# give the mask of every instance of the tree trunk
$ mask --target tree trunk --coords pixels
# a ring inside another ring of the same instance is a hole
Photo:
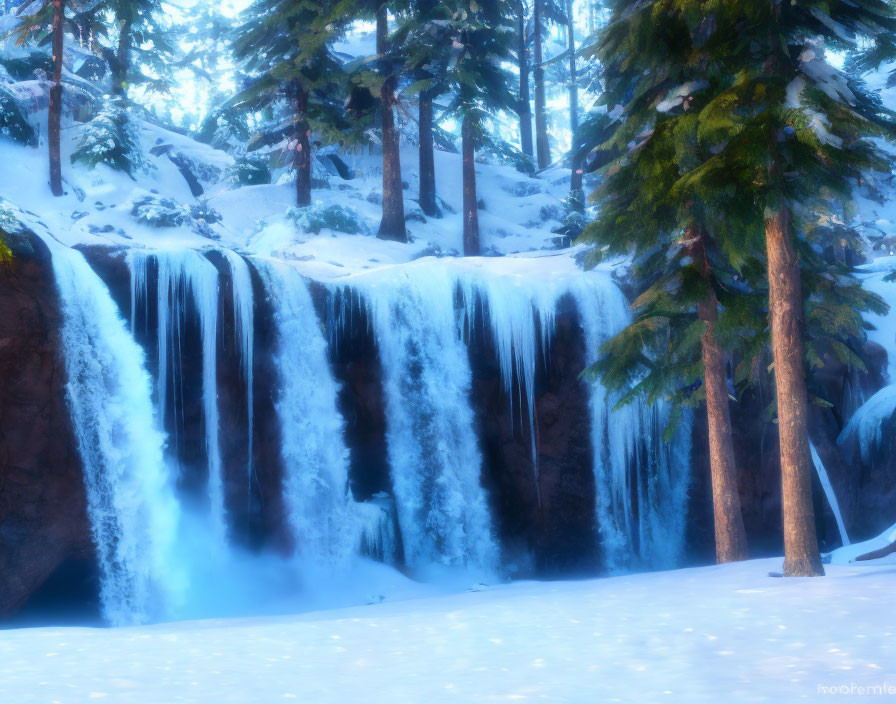
[[[526,18],[525,5],[521,2],[519,6],[519,25],[518,29],[519,35],[518,53],[519,73],[519,101],[518,112],[520,124],[521,151],[529,157],[534,157],[532,126],[532,118],[529,83],[529,65],[526,28]]]
[[[569,58],[569,82],[570,126],[573,151],[571,162],[571,173],[570,188],[573,192],[582,190],[583,172],[582,165],[575,155],[575,136],[579,127],[578,112],[578,95],[574,29],[573,12],[573,0],[567,0],[566,9],[568,21],[567,27]]]
[[[534,64],[535,112],[536,146],[538,169],[544,169],[549,166],[551,159],[547,133],[545,88],[543,62],[542,39],[543,28],[542,15],[542,0],[535,0],[534,5]]]
[[[297,207],[304,207],[311,205],[311,186],[312,176],[311,163],[310,130],[307,120],[308,95],[301,85],[296,84],[296,135],[297,142],[294,163],[297,175]]]
[[[463,244],[465,256],[478,256],[480,252],[480,246],[478,216],[478,203],[476,186],[474,129],[473,118],[469,115],[465,115],[462,125],[463,212]]]
[[[772,344],[777,395],[778,421],[782,478],[782,501],[785,557],[784,576],[815,576],[824,574],[817,542],[811,490],[811,461],[808,432],[808,405],[804,366],[804,352],[801,325],[803,303],[802,298],[799,265],[791,237],[790,212],[784,207],[766,218],[766,235]]]
[[[718,300],[710,287],[704,301],[698,304],[698,318],[708,326],[701,340],[706,403],[716,549],[717,563],[732,562],[747,559],[748,551],[737,484],[737,471],[733,443],[726,373],[726,358],[716,339],[715,326],[718,319]],[[686,232],[691,258],[698,267],[707,286],[711,287],[712,272],[707,258],[702,231],[693,223]]]
[[[896,552],[896,541],[884,547],[856,557],[854,561],[865,561],[879,559],[887,556]]]
[[[383,56],[388,50],[388,29],[387,10],[385,5],[381,5],[377,12],[377,47],[386,77],[381,89],[382,129],[383,190],[382,217],[377,236],[381,239],[407,242],[400,159],[399,138],[395,125],[394,115],[395,95],[397,81],[392,72],[391,62],[386,62]]]
[[[426,215],[431,217],[439,215],[436,199],[436,189],[434,159],[433,119],[433,97],[427,90],[419,95],[419,203],[421,208]]]
[[[111,92],[113,97],[125,97],[127,90],[127,76],[129,71],[130,61],[131,31],[132,23],[132,19],[127,19],[121,22],[118,44],[114,59],[110,64],[110,68],[112,75],[112,83]]]
[[[50,89],[48,119],[48,135],[50,186],[52,194],[58,197],[63,195],[61,163],[61,146],[62,76],[64,41],[64,0],[53,0],[54,11],[52,35],[53,67],[52,85]]]

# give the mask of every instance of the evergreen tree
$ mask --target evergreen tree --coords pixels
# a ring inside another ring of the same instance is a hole
[[[285,125],[275,125],[261,140],[272,144],[286,138],[297,175],[297,205],[303,207],[311,204],[312,171],[311,166],[311,127],[320,129],[333,124],[341,107],[336,104],[341,94],[344,75],[339,61],[332,52],[331,44],[351,18],[345,15],[333,17],[334,5],[310,0],[256,0],[245,13],[233,45],[235,57],[244,61],[252,83],[231,101],[234,108],[246,112],[258,112],[285,103],[290,104],[292,116]]]
[[[454,96],[450,109],[461,121],[463,185],[463,244],[465,256],[480,255],[480,244],[478,220],[478,202],[475,172],[475,146],[483,126],[484,117],[491,110],[512,110],[514,102],[509,86],[509,76],[502,63],[510,59],[514,32],[507,19],[511,16],[506,0],[458,0],[452,17],[454,60],[448,77]]]
[[[90,26],[98,33],[111,39],[112,46],[99,45],[100,52],[109,65],[111,76],[111,93],[113,97],[127,98],[129,86],[142,85],[162,93],[170,84],[170,68],[176,53],[163,20],[164,12],[162,0],[94,0],[85,4],[75,20],[80,24]]]
[[[534,157],[532,125],[532,114],[530,92],[530,68],[529,49],[531,42],[531,35],[529,31],[528,20],[529,9],[527,3],[523,0],[517,0],[514,6],[514,10],[517,21],[517,48],[516,52],[519,72],[519,90],[517,111],[520,123],[520,134],[521,150],[526,156]]]
[[[52,26],[49,37],[52,47],[52,72],[49,96],[47,137],[49,162],[50,189],[53,195],[58,197],[63,195],[61,161],[61,136],[63,51],[66,20],[65,15],[65,0],[45,0],[35,7],[33,13],[22,17],[17,40],[22,43],[31,37],[41,41],[42,28],[51,20]]]
[[[379,87],[381,114],[383,165],[383,213],[377,236],[381,239],[393,240],[407,242],[400,157],[400,139],[395,123],[394,109],[396,104],[397,77],[395,63],[390,55],[390,42],[388,34],[388,6],[384,3],[377,8],[376,21],[377,53],[380,61],[382,80]]]
[[[394,39],[395,45],[401,52],[407,72],[412,81],[403,92],[406,96],[417,95],[418,103],[419,187],[419,204],[425,215],[433,217],[442,215],[437,205],[434,154],[434,100],[448,90],[448,75],[454,56],[452,45],[451,9],[447,4],[433,0],[416,0],[411,5]]]
[[[640,155],[659,150],[627,176],[641,176],[645,190],[650,191],[650,181],[665,170],[660,154],[681,171],[672,184],[663,177],[662,187],[627,213],[621,207],[625,199],[605,199],[601,220],[627,224],[662,204],[670,210],[672,222],[687,233],[684,244],[694,240],[688,221],[701,232],[704,251],[719,251],[711,276],[733,271],[731,290],[768,291],[781,452],[785,545],[785,575],[821,574],[811,499],[811,462],[808,445],[806,363],[818,363],[820,342],[827,342],[842,359],[858,362],[851,346],[862,334],[861,310],[880,310],[883,303],[860,288],[846,265],[820,256],[830,232],[824,221],[836,215],[865,171],[887,167],[869,136],[887,132],[891,116],[873,98],[826,63],[816,37],[822,36],[826,45],[844,48],[857,40],[857,32],[892,31],[890,9],[883,2],[836,3],[796,2],[787,4],[735,2],[707,6],[701,2],[660,2],[636,4],[621,1],[614,8],[614,18],[641,16],[627,29],[613,22],[604,34],[604,63],[616,62],[622,79],[615,92],[628,98],[610,112],[624,115],[623,126],[602,144],[624,165],[638,162]],[[654,78],[624,85],[629,60]],[[661,37],[676,58],[671,62],[646,50]],[[706,267],[696,266],[691,279],[706,282]],[[724,301],[716,287],[723,314],[738,303]],[[712,233],[712,247],[707,249],[705,233]],[[654,300],[664,303],[662,287]],[[691,253],[685,262],[701,261]]]

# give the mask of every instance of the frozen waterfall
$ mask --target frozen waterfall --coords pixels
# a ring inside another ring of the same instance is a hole
[[[150,257],[156,261],[158,268],[158,374],[156,386],[159,414],[164,424],[169,412],[168,394],[170,386],[172,396],[171,411],[173,415],[171,425],[175,443],[181,442],[177,412],[183,405],[182,355],[184,340],[183,332],[190,303],[198,316],[201,330],[203,405],[208,472],[208,499],[211,525],[220,549],[224,549],[227,537],[227,526],[219,438],[217,386],[218,273],[212,262],[194,250],[154,251],[131,250],[129,258],[132,286],[132,311],[140,300],[147,300],[147,267]]]
[[[234,314],[234,331],[235,341],[240,351],[240,366],[247,389],[246,397],[248,422],[247,475],[247,502],[253,479],[254,425],[254,303],[252,280],[248,264],[242,256],[230,250],[220,250],[229,266],[232,280],[232,299]]]
[[[480,482],[482,463],[470,400],[471,374],[467,350],[460,337],[455,304],[455,280],[446,267],[423,261],[379,273],[375,279],[359,279],[354,285],[363,293],[370,311],[382,365],[387,413],[387,439],[393,486],[406,562],[411,569],[422,570],[437,565],[466,568],[486,574],[496,571],[500,554],[493,533],[486,493]]]
[[[281,262],[257,260],[257,265],[273,307],[278,339],[274,359],[278,377],[275,403],[282,430],[281,453],[284,465],[284,493],[299,554],[320,567],[344,565],[355,551],[359,541],[358,521],[348,489],[348,451],[343,441],[344,422],[336,406],[337,388],[329,366],[326,343],[306,284],[294,268]]]
[[[164,436],[157,426],[151,399],[151,385],[142,350],[134,341],[106,287],[80,253],[46,238],[52,257],[64,320],[62,332],[67,376],[67,398],[83,464],[89,515],[101,574],[101,599],[104,616],[113,624],[140,623],[165,616],[178,601],[183,585],[181,572],[172,554],[180,512],[169,479],[163,454]]]

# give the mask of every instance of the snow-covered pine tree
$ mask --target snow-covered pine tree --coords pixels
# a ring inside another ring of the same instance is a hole
[[[230,103],[238,110],[248,113],[288,106],[289,118],[264,125],[261,141],[271,144],[286,139],[297,174],[297,206],[303,207],[311,204],[312,169],[311,164],[311,128],[332,127],[343,111],[341,97],[344,92],[344,76],[340,62],[332,50],[332,42],[353,18],[350,12],[342,12],[333,2],[310,0],[256,0],[244,14],[233,43],[234,55],[242,60],[250,83]],[[357,6],[352,2],[341,4],[351,10]]]

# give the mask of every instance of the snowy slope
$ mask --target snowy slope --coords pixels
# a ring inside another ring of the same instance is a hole
[[[437,190],[445,211],[444,217],[408,221],[412,242],[406,245],[380,241],[375,238],[381,212],[381,157],[375,153],[344,153],[340,155],[357,176],[349,181],[330,174],[330,188],[316,188],[312,195],[316,204],[346,206],[356,213],[366,234],[352,235],[325,230],[317,235],[303,232],[284,217],[295,202],[293,182],[236,188],[230,182],[227,171],[234,161],[228,154],[139,119],[136,122],[150,168],[135,179],[101,165],[94,170],[68,162],[84,126],[72,125],[63,131],[63,172],[66,195],[55,199],[48,192],[46,147],[30,148],[0,139],[0,195],[39,217],[63,244],[106,244],[158,248],[221,246],[269,256],[327,262],[332,276],[375,267],[380,264],[405,262],[427,253],[452,254],[462,250],[461,190],[461,165],[459,155],[436,151]],[[480,164],[477,168],[481,204],[480,221],[483,251],[493,255],[553,248],[551,228],[562,218],[562,199],[568,191],[568,172],[558,168],[533,179],[506,166]],[[206,201],[223,216],[222,222],[211,226],[210,236],[203,236],[187,226],[156,228],[141,223],[130,214],[132,202],[150,194],[188,206],[198,203],[181,174],[165,153],[154,157],[149,150],[168,145],[214,174],[213,178],[201,181]],[[402,159],[406,211],[419,210],[415,201],[418,177],[416,148],[405,147]],[[36,126],[45,121],[45,111],[30,116]],[[327,175],[319,161],[315,160],[316,178]]]
[[[485,590],[286,617],[187,622],[121,629],[47,628],[3,632],[0,636],[0,701],[18,704],[97,701],[150,703],[169,702],[474,702],[519,701],[586,702],[782,702],[827,700],[827,686],[858,694],[858,687],[896,686],[896,627],[889,616],[896,608],[896,568],[828,566],[828,578],[774,579],[765,574],[781,565],[774,559],[728,565],[576,582],[516,583]]]

